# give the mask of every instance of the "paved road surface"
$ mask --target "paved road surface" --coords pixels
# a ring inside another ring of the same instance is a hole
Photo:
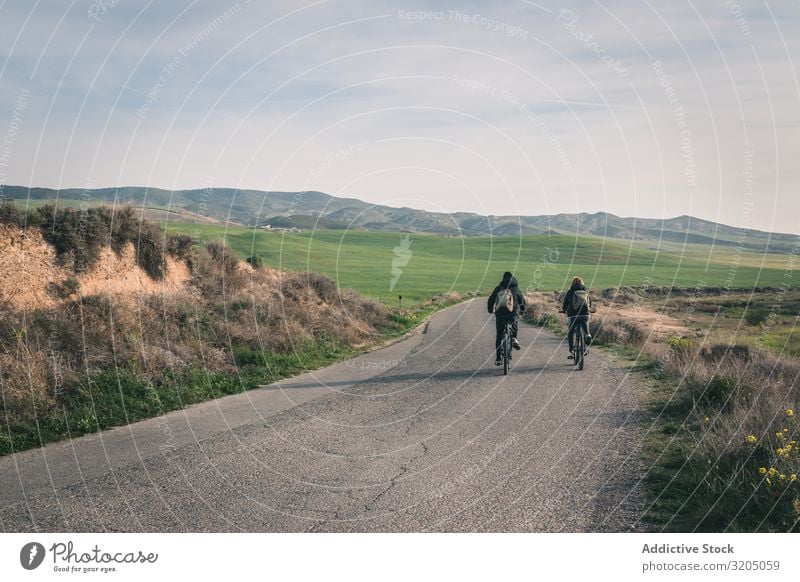
[[[103,433],[0,459],[0,531],[626,531],[643,529],[637,520],[643,511],[640,410],[632,383],[622,370],[595,351],[587,358],[587,369],[577,373],[568,364],[563,339],[536,327],[521,326],[522,353],[517,351],[511,375],[503,377],[492,361],[494,326],[481,299],[443,311],[432,319],[425,333],[355,359],[284,382]]]

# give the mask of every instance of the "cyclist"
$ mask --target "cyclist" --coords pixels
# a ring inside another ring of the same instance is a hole
[[[572,280],[570,288],[566,294],[563,301],[562,310],[567,314],[568,330],[568,342],[569,352],[568,359],[574,359],[574,336],[579,326],[582,328],[585,335],[587,347],[591,342],[591,338],[588,325],[589,321],[591,305],[591,300],[581,277],[575,276]]]
[[[518,282],[511,272],[505,272],[501,281],[489,297],[487,305],[489,313],[494,313],[496,317],[496,333],[495,350],[496,356],[495,365],[502,365],[500,348],[506,322],[511,323],[512,335],[512,347],[518,351],[522,347],[517,339],[518,325],[518,317],[525,309],[525,302],[524,297],[518,286]],[[512,309],[508,309],[510,303]]]

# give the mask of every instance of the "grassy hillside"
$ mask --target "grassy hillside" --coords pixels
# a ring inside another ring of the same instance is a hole
[[[505,270],[514,271],[524,289],[563,289],[572,275],[581,274],[594,289],[625,285],[656,285],[694,287],[702,280],[706,286],[726,286],[731,280],[734,287],[775,286],[782,284],[788,256],[766,255],[766,269],[759,266],[764,256],[752,253],[739,258],[737,265],[729,248],[693,245],[687,257],[679,249],[659,253],[643,246],[605,241],[599,238],[558,235],[539,235],[495,237],[444,237],[431,235],[348,231],[321,231],[294,233],[275,233],[239,227],[169,224],[169,232],[185,232],[206,240],[222,239],[243,258],[258,254],[268,265],[293,270],[306,270],[326,274],[343,286],[392,303],[398,295],[416,302],[449,290],[464,292],[491,289]],[[404,251],[400,241],[408,235],[410,257],[403,267]],[[399,276],[391,290],[393,264]]]

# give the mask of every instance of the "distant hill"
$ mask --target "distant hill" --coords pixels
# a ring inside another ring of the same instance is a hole
[[[738,228],[688,216],[665,219],[649,219],[619,217],[605,212],[532,216],[486,216],[470,213],[437,213],[404,207],[400,208],[371,204],[357,199],[335,197],[318,191],[292,192],[245,190],[223,188],[168,191],[156,188],[126,187],[85,190],[79,189],[54,189],[5,186],[4,194],[18,201],[30,200],[34,204],[57,199],[68,205],[77,202],[117,204],[131,203],[139,207],[165,210],[164,218],[176,222],[190,216],[195,221],[228,221],[246,226],[271,226],[285,228],[363,229],[373,231],[405,231],[457,236],[548,234],[587,235],[632,241],[714,244],[741,248],[754,251],[790,252],[797,239],[794,235],[769,233],[755,230]]]

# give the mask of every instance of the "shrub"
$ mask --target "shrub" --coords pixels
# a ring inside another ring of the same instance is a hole
[[[262,258],[258,255],[252,255],[254,256],[247,257],[246,262],[255,268],[260,268],[263,266],[263,262]]]
[[[215,297],[222,294],[230,294],[234,293],[243,286],[244,280],[241,276],[238,259],[221,241],[211,241],[194,254],[187,263],[192,271],[194,283],[206,297]]]
[[[136,260],[138,265],[152,278],[156,280],[162,280],[166,273],[166,267],[165,244],[163,231],[153,223],[146,222],[141,225],[139,233],[139,238],[134,243],[136,251]]]
[[[592,336],[593,342],[609,345],[634,346],[639,346],[644,343],[646,336],[646,332],[639,326],[626,320],[607,318],[592,318],[590,321],[590,332]]]
[[[91,268],[99,258],[101,249],[109,240],[109,224],[106,218],[107,213],[97,208],[90,208],[78,211],[71,208],[56,206],[52,204],[42,205],[39,211],[41,222],[40,227],[44,238],[52,246],[63,263],[68,264],[77,272],[82,272]]]
[[[769,311],[765,309],[747,309],[744,315],[745,322],[751,326],[757,326],[761,324],[766,321],[769,316]]]
[[[255,350],[249,348],[245,346],[234,348],[233,352],[235,361],[238,366],[252,365],[257,366],[263,366],[267,365],[266,357],[263,351]]]
[[[305,284],[316,292],[319,298],[328,303],[331,303],[337,300],[339,294],[337,285],[333,280],[326,276],[310,272],[302,274]]]
[[[153,223],[136,218],[136,209],[128,204],[115,212],[107,206],[94,207],[80,210],[48,204],[42,206],[38,212],[42,234],[46,241],[52,245],[62,263],[71,265],[76,272],[82,272],[91,268],[99,258],[103,247],[109,245],[119,255],[129,243],[134,246],[137,264],[151,277],[157,280],[162,279],[166,271],[164,234],[162,230]]]
[[[39,220],[39,215],[35,210],[31,211],[27,211],[14,203],[13,199],[3,196],[0,199],[0,224],[5,224],[19,228],[23,228],[38,224]]]
[[[699,403],[705,406],[711,406],[717,408],[727,405],[737,386],[737,382],[734,378],[724,375],[714,375],[708,383],[703,388],[698,397]]]
[[[67,299],[73,295],[76,295],[80,289],[80,283],[76,277],[69,277],[60,284],[53,282],[48,285],[48,293],[54,297],[60,299]]]
[[[671,337],[667,339],[667,344],[671,352],[678,357],[685,358],[691,354],[695,347],[694,343],[690,338],[675,337]]]
[[[180,260],[187,261],[191,256],[192,251],[195,245],[195,241],[191,236],[184,234],[177,234],[169,236],[166,240],[166,253]]]
[[[748,364],[753,360],[755,355],[753,349],[749,346],[745,344],[737,344],[733,345],[721,344],[713,344],[713,345],[705,347],[700,351],[700,356],[705,360],[711,363],[731,362]]]

